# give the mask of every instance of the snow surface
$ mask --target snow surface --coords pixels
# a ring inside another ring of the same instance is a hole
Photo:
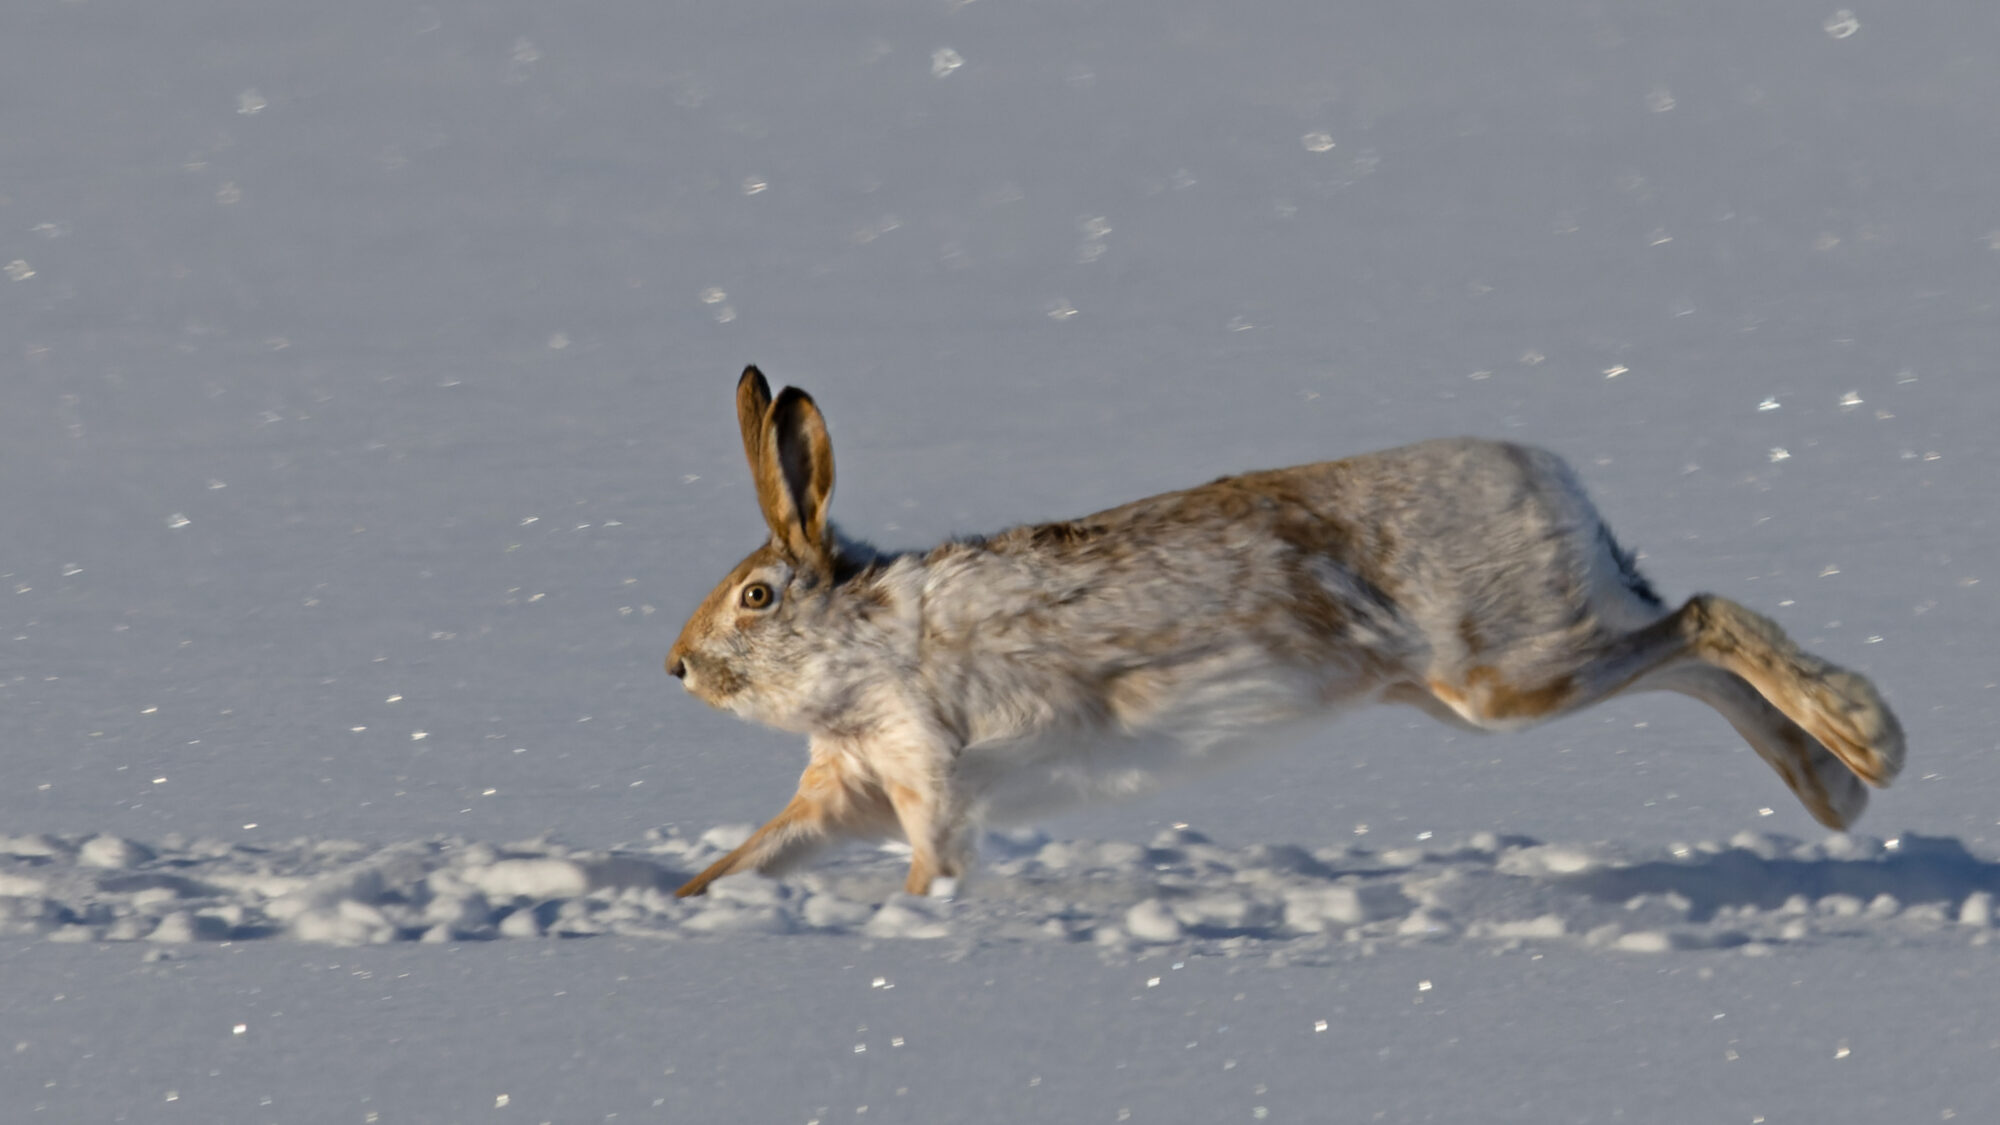
[[[1954,838],[1879,839],[1841,834],[1816,844],[1745,831],[1732,839],[1649,849],[1551,844],[1482,832],[1454,845],[1389,848],[1258,844],[1228,849],[1185,825],[1163,831],[1149,843],[1055,841],[1036,831],[989,837],[982,876],[948,894],[914,897],[896,891],[909,851],[897,842],[871,863],[850,860],[781,880],[748,875],[722,880],[704,897],[674,899],[672,889],[748,835],[747,826],[714,828],[695,841],[670,833],[612,851],[585,851],[544,840],[499,847],[452,838],[372,847],[351,841],[306,839],[257,847],[202,839],[163,849],[103,834],[79,841],[43,835],[0,840],[0,933],[68,942],[136,940],[176,943],[282,937],[344,945],[612,935],[672,939],[706,935],[818,933],[837,937],[957,939],[959,945],[1081,941],[1123,955],[1162,945],[1190,955],[1263,958],[1270,964],[1326,963],[1377,943],[1547,943],[1633,953],[1724,947],[1766,956],[1782,945],[1863,939],[1914,946],[1989,944],[2000,864],[1972,855]]]
[[[678,1120],[2000,1121],[1992,898],[2000,892],[2000,530],[1995,530],[2000,282],[2000,11],[1987,4],[1304,2],[641,3],[19,0],[0,19],[0,761],[0,1103],[8,1120],[383,1122]],[[902,898],[895,853],[857,846],[784,880],[730,879],[693,904],[664,892],[791,791],[797,742],[701,709],[659,671],[680,618],[759,534],[730,409],[744,362],[815,392],[833,428],[844,527],[889,546],[1085,511],[1218,475],[1465,431],[1537,442],[1566,454],[1666,595],[1713,588],[1770,613],[1813,650],[1877,678],[1911,733],[1911,766],[1850,837],[1824,837],[1721,721],[1681,698],[1630,698],[1519,736],[1469,736],[1394,709],[1360,714],[1232,774],[994,839],[953,900]]]

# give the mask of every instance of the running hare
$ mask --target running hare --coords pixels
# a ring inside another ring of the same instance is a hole
[[[1238,475],[1079,518],[950,541],[924,552],[884,555],[839,538],[827,519],[835,472],[827,429],[812,398],[793,387],[774,398],[754,366],[738,382],[737,415],[769,538],[730,572],[694,613],[666,658],[668,670],[709,705],[809,737],[810,762],[789,805],[742,844],[678,890],[690,896],[732,872],[784,870],[832,836],[902,834],[913,848],[906,889],[918,894],[967,865],[975,826],[1063,798],[1140,791],[1174,767],[1198,764],[1356,703],[1386,701],[1413,705],[1445,721],[1482,730],[1517,730],[1627,691],[1666,688],[1715,707],[1775,770],[1818,822],[1841,829],[1863,812],[1867,783],[1886,786],[1901,767],[1905,745],[1898,722],[1868,680],[1799,650],[1774,623],[1727,599],[1703,593],[1668,611],[1617,544],[1566,464],[1545,450],[1469,438],[1438,440],[1336,461]]]

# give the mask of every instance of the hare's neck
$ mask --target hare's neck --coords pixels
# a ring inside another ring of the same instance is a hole
[[[921,631],[923,596],[922,562],[910,555],[878,555],[839,582],[827,626],[839,647],[862,646],[897,663],[914,662]]]
[[[1078,699],[1073,667],[1078,663],[1069,612],[1048,590],[1061,584],[1058,569],[988,549],[982,541],[948,543],[919,559],[906,559],[907,576],[902,587],[915,609],[911,671],[922,695],[936,709],[938,720],[969,744],[1022,736],[1040,729],[1067,724],[1071,712],[1090,707]]]

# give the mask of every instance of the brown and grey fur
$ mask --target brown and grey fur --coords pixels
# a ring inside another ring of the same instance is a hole
[[[1467,437],[1433,441],[1347,459],[1234,476],[1076,519],[947,542],[927,552],[882,556],[841,543],[826,518],[834,468],[824,420],[810,396],[790,387],[775,399],[754,366],[738,382],[738,420],[771,539],[739,564],[692,615],[666,662],[699,699],[747,718],[809,736],[810,763],[790,804],[745,842],[679,890],[686,896],[735,871],[782,871],[831,837],[901,833],[914,850],[906,888],[917,894],[965,869],[973,826],[1076,797],[1141,791],[1180,768],[1201,766],[1357,703],[1395,701],[1474,730],[1518,730],[1630,690],[1673,690],[1704,701],[1729,721],[1823,825],[1844,828],[1901,768],[1905,743],[1897,721],[1868,680],[1799,650],[1772,621],[1710,593],[1668,611],[1623,554],[1566,464],[1546,451]],[[760,608],[746,606],[744,591],[761,582],[774,595]]]

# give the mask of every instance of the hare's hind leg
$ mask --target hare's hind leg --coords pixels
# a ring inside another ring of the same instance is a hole
[[[1774,622],[1717,595],[1703,594],[1691,598],[1673,617],[1680,620],[1693,651],[1704,663],[1733,672],[1861,779],[1876,786],[1888,786],[1902,767],[1906,747],[1900,724],[1868,679],[1799,649]]]
[[[1765,699],[1744,678],[1722,668],[1705,664],[1682,664],[1640,683],[1640,688],[1675,691],[1713,706],[1778,774],[1816,821],[1832,829],[1844,829],[1860,817],[1868,802],[1868,791],[1859,778],[1814,738]]]
[[[1434,698],[1466,721],[1486,729],[1512,729],[1570,712],[1628,690],[1672,690],[1698,698],[1716,708],[1778,773],[1815,818],[1830,827],[1845,828],[1866,806],[1866,794],[1856,780],[1885,786],[1901,767],[1905,743],[1897,720],[1867,679],[1799,650],[1774,623],[1733,602],[1713,595],[1696,595],[1674,612],[1578,655],[1561,674],[1527,673],[1491,664],[1475,665],[1449,682],[1434,678],[1426,684]]]
[[[1448,676],[1431,675],[1424,684],[1433,699],[1468,724],[1479,729],[1498,731],[1519,729],[1587,707],[1694,657],[1679,611],[1623,635],[1597,639],[1572,648],[1567,642],[1550,652],[1539,652],[1527,667],[1505,657],[1474,664]]]
[[[1540,671],[1526,673],[1497,664],[1476,664],[1450,679],[1431,678],[1426,685],[1433,696],[1471,724],[1487,729],[1513,729],[1570,712],[1634,687],[1666,686],[1665,679],[1682,665],[1707,666],[1733,674],[1863,781],[1885,787],[1901,769],[1905,747],[1900,724],[1867,678],[1800,650],[1773,622],[1727,599],[1702,593],[1652,623],[1572,656],[1560,673],[1548,672],[1551,662],[1544,656]],[[1711,688],[1709,694],[1725,694],[1731,689]]]

